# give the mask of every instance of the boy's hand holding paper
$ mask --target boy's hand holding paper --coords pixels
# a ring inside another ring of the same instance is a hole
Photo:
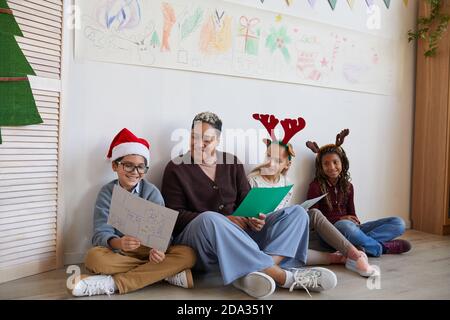
[[[109,214],[108,223],[125,235],[130,236],[139,240],[140,244],[165,252],[169,244],[174,226],[178,215],[177,211],[169,209],[133,195],[118,185],[114,186]],[[159,255],[156,255],[154,261],[159,261]],[[136,243],[130,243],[130,247],[136,246]]]

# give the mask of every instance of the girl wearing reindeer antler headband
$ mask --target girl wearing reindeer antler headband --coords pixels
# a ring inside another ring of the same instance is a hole
[[[254,114],[253,118],[262,122],[264,126],[270,134],[271,139],[263,139],[264,144],[267,146],[266,159],[264,163],[258,166],[249,174],[248,179],[251,186],[260,188],[281,187],[292,185],[287,173],[290,167],[292,159],[295,155],[293,147],[289,142],[294,135],[304,129],[306,125],[304,118],[292,119],[285,119],[281,121],[282,126],[285,132],[285,137],[281,140],[277,140],[274,134],[274,130],[279,121],[274,115],[268,115]],[[307,265],[311,265],[341,263],[346,263],[347,267],[363,276],[371,276],[376,271],[368,263],[367,257],[363,253],[359,251],[327,220],[319,210],[311,208],[308,212],[310,224],[310,231],[315,230],[322,239],[326,239],[326,242],[340,252],[331,253],[308,250]],[[292,189],[278,206],[276,211],[288,206],[292,196]],[[355,266],[355,268],[350,268],[350,266]]]
[[[411,246],[409,242],[405,240],[392,240],[404,233],[405,227],[404,221],[398,217],[391,217],[361,224],[355,212],[354,201],[354,188],[350,181],[349,166],[349,161],[345,152],[342,146],[344,140],[349,134],[349,129],[344,129],[337,135],[335,144],[329,144],[319,148],[316,142],[309,141],[305,144],[317,155],[315,162],[316,173],[314,181],[310,184],[308,192],[308,200],[327,193],[327,196],[317,203],[314,207],[320,210],[327,218],[351,243],[365,250],[368,255],[377,257],[383,254],[397,254],[406,252],[410,250]]]

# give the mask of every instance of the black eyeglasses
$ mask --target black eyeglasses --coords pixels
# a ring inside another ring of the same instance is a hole
[[[149,168],[148,166],[142,165],[135,166],[134,164],[127,162],[122,163],[122,162],[118,161],[120,162],[116,162],[118,165],[122,165],[124,171],[128,173],[131,173],[135,171],[136,169],[139,174],[144,174],[148,172]]]

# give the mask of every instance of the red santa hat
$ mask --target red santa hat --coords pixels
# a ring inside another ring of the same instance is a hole
[[[149,163],[150,157],[149,150],[150,146],[149,142],[144,139],[136,137],[133,133],[128,130],[129,129],[124,128],[115,136],[110,146],[107,157],[113,161],[121,157],[129,155],[139,155],[143,157],[147,160],[147,166]]]

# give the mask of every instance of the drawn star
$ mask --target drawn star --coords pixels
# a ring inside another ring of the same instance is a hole
[[[328,62],[326,58],[324,57],[320,62],[322,67],[327,67],[328,66]]]

